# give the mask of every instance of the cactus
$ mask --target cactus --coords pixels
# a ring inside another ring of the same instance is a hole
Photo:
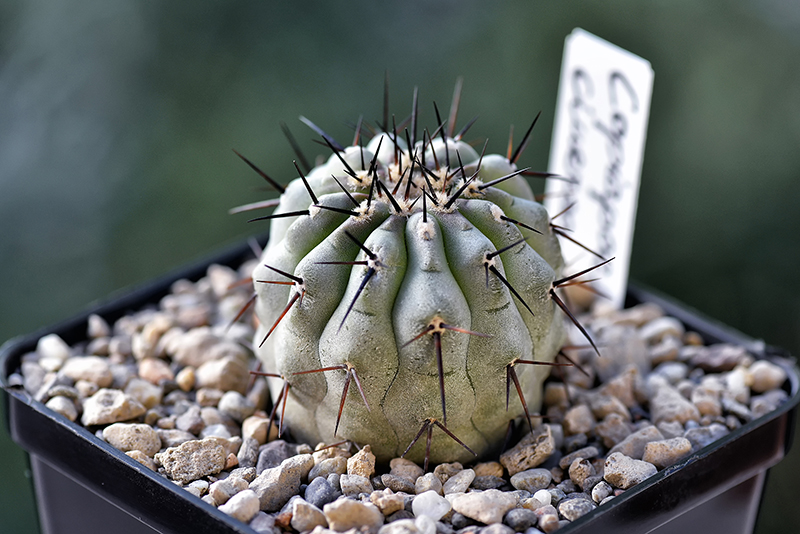
[[[565,324],[558,307],[569,313],[555,292],[563,263],[556,234],[544,208],[536,201],[517,163],[536,119],[517,149],[505,155],[479,153],[461,138],[472,123],[455,134],[458,88],[449,119],[417,136],[417,95],[415,90],[411,125],[403,130],[390,126],[386,110],[378,132],[363,146],[360,119],[353,145],[344,147],[307,119],[300,118],[320,134],[333,153],[327,161],[305,173],[295,161],[298,177],[284,188],[245,160],[282,193],[274,214],[253,220],[271,219],[269,242],[253,275],[259,326],[254,345],[269,379],[275,408],[296,439],[309,443],[342,441],[369,445],[380,462],[404,454],[413,461],[438,462],[467,461],[499,451],[512,420],[531,415],[540,406],[542,383],[551,363],[565,340]]]

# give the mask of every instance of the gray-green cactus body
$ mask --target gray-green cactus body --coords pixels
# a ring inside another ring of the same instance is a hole
[[[431,462],[468,461],[475,457],[431,421],[436,420],[480,457],[502,445],[509,420],[523,416],[523,408],[513,384],[507,411],[508,365],[513,366],[531,413],[541,406],[541,385],[550,367],[515,364],[519,359],[552,362],[565,337],[564,322],[549,294],[563,261],[545,209],[535,201],[526,181],[518,176],[488,188],[481,185],[515,171],[517,167],[502,156],[488,155],[481,159],[474,149],[457,139],[416,144],[413,151],[393,135],[379,134],[362,150],[352,146],[340,153],[350,170],[335,155],[309,173],[306,180],[317,199],[316,205],[300,177],[289,184],[275,213],[304,212],[299,215],[273,220],[269,243],[254,274],[259,327],[255,343],[265,371],[281,375],[289,385],[285,401],[285,423],[296,438],[311,443],[350,440],[358,444],[370,444],[380,462],[401,455],[428,421],[432,429]],[[405,457],[419,461],[425,456],[425,433]],[[282,391],[283,380],[269,380],[274,401]],[[290,281],[269,266],[295,276],[293,285],[266,283]],[[474,173],[478,173],[456,200],[452,197]],[[343,192],[336,180],[349,190],[352,198]],[[349,388],[339,415],[346,383]],[[369,171],[376,150],[375,168]]]

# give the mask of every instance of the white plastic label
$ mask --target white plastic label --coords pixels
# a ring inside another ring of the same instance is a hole
[[[626,290],[641,170],[654,74],[649,62],[581,29],[575,29],[566,39],[548,171],[569,178],[573,183],[555,178],[547,179],[545,205],[551,217],[573,205],[553,221],[562,232],[592,251],[588,251],[567,239],[560,239],[567,267],[566,276],[602,262],[594,252],[606,259],[616,258],[590,274],[592,278],[600,278],[592,286],[609,297],[617,308],[623,307]]]

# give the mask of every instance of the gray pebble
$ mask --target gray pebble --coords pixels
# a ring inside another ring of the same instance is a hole
[[[613,494],[613,489],[610,484],[604,481],[600,481],[591,489],[591,497],[596,503],[600,503],[609,496]]]
[[[549,470],[542,468],[534,468],[516,474],[511,477],[510,482],[514,488],[528,491],[532,493],[538,490],[547,488],[552,480],[552,475]]]
[[[610,449],[609,454],[619,452],[630,458],[638,459],[642,459],[646,444],[652,441],[657,441],[665,439],[656,426],[647,426],[631,434],[622,441]]]
[[[262,511],[259,511],[250,522],[248,526],[258,533],[261,534],[273,534],[275,525],[275,517]]]
[[[415,493],[418,495],[428,491],[433,491],[439,494],[443,494],[443,486],[438,477],[436,477],[434,473],[427,473],[417,479],[415,485]],[[489,488],[481,488],[485,490]]]
[[[315,479],[318,477],[327,477],[331,474],[335,473],[341,475],[345,474],[347,471],[347,459],[342,457],[335,457],[331,458],[327,458],[318,462],[312,469],[309,475],[309,480]]]
[[[573,521],[592,511],[596,506],[596,504],[587,498],[575,498],[571,499],[566,499],[561,501],[558,506],[558,510],[561,515],[569,521]]]
[[[480,531],[481,534],[512,534],[516,531],[510,527],[505,525],[501,523],[495,523],[482,528]]]
[[[561,458],[558,465],[563,469],[568,469],[573,462],[578,458],[582,458],[590,460],[597,457],[600,453],[596,446],[590,446],[575,451]]]
[[[596,435],[601,438],[605,447],[612,447],[623,440],[631,433],[631,429],[626,419],[618,414],[612,413],[605,417],[601,422],[596,425],[594,430]]]
[[[503,522],[516,532],[523,532],[532,527],[535,527],[538,522],[538,517],[534,511],[523,508],[516,508],[509,511],[505,516]]]
[[[385,488],[388,488],[395,492],[403,492],[411,494],[415,494],[416,490],[415,484],[410,481],[406,478],[390,474],[385,474],[381,476],[381,481]]]
[[[306,501],[321,509],[326,504],[333,501],[338,495],[326,478],[322,477],[318,477],[311,481],[306,488],[304,496]]]
[[[278,511],[288,502],[290,498],[298,493],[303,475],[307,473],[306,466],[310,471],[310,466],[313,465],[313,458],[309,455],[301,455],[307,457],[307,461],[294,460],[295,457],[284,460],[279,466],[267,469],[260,473],[256,479],[249,486],[258,496],[260,503],[260,509],[270,512]]]
[[[296,450],[296,446],[290,444],[283,440],[277,440],[266,443],[260,447],[257,465],[257,473],[261,473],[266,469],[276,467],[280,465],[282,461],[294,455]]]
[[[445,495],[455,493],[466,492],[472,482],[475,478],[475,472],[471,469],[463,469],[463,470],[449,478],[443,485],[443,491]]]
[[[161,447],[163,448],[176,447],[188,441],[195,440],[196,438],[193,434],[179,429],[155,429],[161,441]]]
[[[217,406],[219,411],[227,415],[237,422],[240,423],[255,412],[255,406],[245,397],[240,393],[236,391],[228,391],[222,395]]]
[[[472,482],[470,487],[474,489],[480,490],[493,489],[499,489],[508,484],[503,478],[489,475],[490,476],[477,476]]]
[[[259,454],[259,445],[257,440],[251,437],[245,437],[237,455],[238,462],[240,467],[255,467],[257,463]]]

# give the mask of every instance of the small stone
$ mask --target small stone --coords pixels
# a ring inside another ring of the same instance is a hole
[[[314,466],[309,474],[309,480],[313,480],[318,477],[326,477],[331,474],[335,473],[341,475],[345,474],[347,471],[347,460],[342,457],[335,457],[331,458],[328,458],[321,461]]]
[[[150,409],[158,406],[161,402],[163,395],[163,388],[148,381],[143,379],[134,377],[129,380],[124,390],[125,394],[139,401],[145,408]]]
[[[603,394],[598,394],[591,397],[590,402],[590,406],[593,416],[598,420],[602,420],[610,414],[615,413],[621,416],[626,420],[631,420],[630,412],[623,402],[611,395]]]
[[[310,481],[305,491],[305,500],[320,509],[326,504],[333,501],[336,497],[337,493],[330,484],[325,477],[319,477]]]
[[[518,498],[514,494],[506,493],[495,489],[479,492],[475,492],[458,495],[453,498],[451,503],[455,511],[467,517],[488,525],[501,522],[506,512],[516,507],[518,503]]]
[[[291,525],[293,529],[299,532],[306,532],[311,530],[318,526],[327,527],[328,523],[321,509],[302,499],[298,498],[292,502],[292,514]]]
[[[484,462],[476,464],[473,468],[473,470],[475,473],[476,477],[488,476],[499,477],[503,477],[504,469],[502,465],[498,462],[494,461]]]
[[[248,526],[258,533],[261,534],[273,534],[275,532],[275,517],[262,511],[259,511],[250,522]]]
[[[673,317],[665,316],[655,319],[642,326],[637,332],[640,338],[650,344],[656,343],[660,341],[666,336],[670,336],[680,338],[683,336],[685,329],[682,323]]]
[[[749,367],[749,371],[752,378],[752,383],[751,388],[754,393],[763,393],[767,391],[780,388],[787,378],[787,373],[782,367],[765,360],[758,360]]]
[[[126,455],[135,460],[146,467],[154,471],[157,471],[157,467],[153,459],[149,456],[143,452],[138,450],[133,450],[125,452]]]
[[[666,362],[659,365],[652,371],[651,375],[656,375],[665,378],[670,384],[674,385],[687,377],[688,373],[688,367],[685,363],[679,362]]]
[[[718,344],[706,347],[693,347],[694,351],[690,361],[691,365],[698,367],[706,371],[715,372],[720,372],[729,371],[741,364],[746,362],[751,358],[744,347],[727,344]]]
[[[434,473],[427,473],[418,478],[415,484],[415,494],[419,495],[428,491],[434,491],[438,494],[443,494],[443,486],[438,477],[436,477]]]
[[[595,475],[596,473],[594,466],[587,460],[583,458],[576,458],[569,467],[569,478],[578,486],[582,488],[586,479]]]
[[[56,334],[48,334],[39,339],[37,343],[36,351],[40,356],[42,358],[54,358],[63,361],[67,360],[71,355],[70,347],[65,343],[61,337]]]
[[[395,458],[390,461],[391,475],[404,478],[414,484],[417,478],[424,474],[424,470],[415,463],[403,458]]]
[[[242,445],[237,455],[238,462],[241,467],[255,467],[257,464],[259,452],[259,445],[258,441],[250,437],[245,437],[243,440]]]
[[[452,508],[451,503],[446,499],[433,490],[430,490],[417,495],[412,502],[412,510],[415,516],[420,516],[425,515],[437,521],[446,515]]]
[[[619,452],[630,458],[641,460],[647,443],[654,441],[659,441],[665,438],[655,426],[648,426],[638,431],[631,434],[622,441],[610,449],[609,454]]]
[[[463,470],[449,478],[443,485],[443,491],[445,495],[455,493],[466,492],[475,477],[475,472],[471,469],[463,469]]]
[[[96,314],[92,314],[88,317],[87,324],[87,336],[92,339],[107,337],[111,336],[111,329],[107,322],[100,316]]]
[[[198,436],[205,426],[205,423],[201,416],[200,407],[196,405],[191,405],[187,410],[176,418],[175,423],[176,428],[183,431],[191,433]]]
[[[680,338],[670,335],[665,335],[659,342],[649,348],[649,354],[652,366],[656,366],[662,363],[670,361],[675,361],[679,356],[681,347],[683,346]]]
[[[502,478],[493,476],[486,476],[478,477],[476,476],[472,483],[470,487],[477,490],[498,489],[502,488],[508,484],[508,482]]]
[[[653,464],[627,457],[623,453],[615,452],[608,456],[605,462],[604,478],[609,484],[622,489],[628,489],[650,477],[658,471]]]
[[[84,426],[101,425],[130,420],[143,415],[147,410],[142,404],[118,390],[108,389],[101,389],[84,401],[81,421]]]
[[[698,386],[692,391],[691,398],[691,402],[695,405],[702,416],[708,415],[709,416],[716,417],[722,415],[722,406],[718,392],[702,386]]]
[[[260,474],[263,470],[279,466],[285,460],[294,455],[296,451],[296,447],[283,440],[274,440],[260,447],[259,452],[259,457],[257,465],[257,472]]]
[[[700,419],[700,414],[697,408],[685,398],[674,388],[668,385],[663,385],[658,388],[650,402],[651,412],[653,423],[657,424],[663,421],[677,421],[683,424],[690,420],[697,421]]]
[[[595,420],[591,410],[588,406],[581,404],[568,410],[564,416],[563,425],[565,435],[584,434],[589,433],[593,428],[595,424]]]
[[[231,497],[248,488],[248,484],[243,478],[229,476],[229,477],[223,480],[219,480],[211,484],[209,488],[209,494],[214,498],[215,502],[219,505],[226,503]]]
[[[602,382],[607,381],[618,375],[630,366],[635,366],[642,375],[651,369],[646,342],[635,334],[635,328],[627,326],[612,326],[604,329],[595,340],[597,344],[603,346],[602,358],[596,358],[592,360],[592,366],[596,371]],[[625,400],[618,396],[621,400]]]
[[[162,448],[176,447],[188,441],[195,440],[197,437],[189,432],[177,429],[157,429],[156,431],[161,441]]]
[[[609,496],[613,494],[613,488],[608,483],[604,481],[600,481],[592,488],[591,495],[592,498],[596,503],[600,503]]]
[[[342,491],[345,496],[352,497],[358,496],[359,494],[364,493],[370,494],[373,490],[373,488],[370,482],[369,478],[358,475],[352,475],[342,474],[340,477],[340,484]]]
[[[209,387],[219,389],[223,391],[235,391],[244,394],[246,390],[249,379],[249,371],[243,362],[237,358],[231,357],[226,357],[221,359],[209,361],[199,367],[196,372],[196,383],[198,387]]]
[[[484,527],[480,530],[481,534],[514,534],[515,531],[510,527],[501,523],[495,523]]]
[[[509,511],[504,518],[504,523],[516,532],[525,532],[530,528],[535,527],[538,522],[538,517],[534,511],[524,508],[516,508]]]
[[[597,457],[600,453],[596,446],[590,446],[575,451],[561,458],[558,465],[562,469],[568,469],[573,462],[577,459],[582,458],[590,460]]]
[[[656,426],[663,435],[665,439],[670,439],[676,437],[682,437],[685,430],[683,426],[680,422],[674,421],[665,422],[659,422]]]
[[[382,512],[384,516],[388,516],[400,510],[403,510],[405,506],[405,497],[401,494],[396,494],[391,489],[385,488],[387,489],[373,491],[370,495],[370,501]]]
[[[602,439],[604,446],[608,448],[612,447],[626,438],[631,433],[631,429],[626,419],[618,414],[612,413],[605,417],[605,419],[596,425],[594,430],[596,435]]]
[[[571,499],[565,499],[559,503],[558,508],[559,513],[565,518],[570,521],[574,521],[586,514],[590,512],[596,508],[596,504],[590,500],[585,498],[575,498]]]
[[[227,391],[222,396],[217,406],[220,412],[230,417],[235,421],[240,423],[255,412],[255,406],[243,395],[236,391]]]
[[[552,454],[555,449],[555,441],[549,425],[544,424],[533,432],[526,435],[517,445],[503,453],[500,457],[500,462],[506,469],[511,476],[528,469],[536,467],[543,463]]]
[[[60,372],[74,381],[83,380],[94,383],[100,388],[106,388],[111,386],[113,382],[113,376],[107,359],[99,356],[75,356],[67,359],[60,368]]]
[[[267,431],[269,426],[269,419],[260,415],[253,415],[243,420],[241,428],[243,437],[251,437],[257,440],[260,445],[264,444],[268,441],[267,436]],[[278,427],[274,423],[271,427],[271,441],[275,441],[277,438]]]
[[[217,474],[224,468],[227,456],[225,448],[214,438],[206,438],[208,439],[188,441],[176,447],[171,447],[162,452],[155,455],[156,461],[162,465],[170,478],[184,484],[196,480],[205,476]]]
[[[769,391],[761,395],[753,396],[750,402],[751,417],[759,417],[775,410],[784,402],[788,399],[788,394],[782,390],[778,389]]]
[[[157,433],[151,426],[144,424],[134,424],[116,423],[106,427],[103,431],[103,436],[104,440],[114,447],[123,452],[138,450],[150,457],[154,456],[161,448],[161,441]]]
[[[639,369],[634,365],[629,365],[623,372],[607,381],[606,384],[599,389],[600,392],[614,397],[620,400],[626,407],[630,409],[636,406],[637,402],[635,394],[635,385],[640,377]]]
[[[684,437],[692,444],[692,453],[706,446],[730,433],[726,426],[718,423],[714,423],[706,427],[699,427],[690,429],[685,432]]]
[[[385,474],[380,477],[381,481],[385,488],[388,488],[395,492],[401,492],[411,494],[415,494],[415,484],[406,478],[390,474]]]
[[[303,477],[313,464],[313,458],[309,455],[299,455],[306,456],[307,460],[294,457],[284,460],[279,466],[267,469],[260,473],[256,479],[249,486],[258,496],[260,503],[260,509],[269,512],[275,512],[281,509],[291,497],[297,494]]]
[[[165,380],[174,380],[174,374],[167,363],[163,360],[155,358],[150,357],[140,360],[138,367],[138,373],[141,378],[151,383],[156,385]]]
[[[539,526],[545,534],[550,534],[560,528],[560,523],[557,514],[547,514],[540,517],[539,522]]]
[[[76,421],[78,414],[77,409],[74,402],[68,398],[63,396],[54,396],[46,403],[46,407],[55,412],[60,414],[71,421]]]
[[[196,391],[195,396],[197,404],[202,407],[217,407],[225,392],[219,389],[206,387],[202,387]]]
[[[511,485],[516,489],[528,491],[533,493],[541,489],[546,489],[552,480],[552,476],[549,470],[541,468],[535,468],[520,472],[512,476],[510,480]]]
[[[259,499],[255,492],[249,489],[245,489],[232,497],[224,504],[219,506],[219,510],[240,521],[247,523],[253,519],[259,511]]]
[[[215,436],[221,438],[228,439],[232,437],[231,433],[228,427],[224,424],[220,423],[216,423],[204,427],[200,432],[199,437],[203,438]]]
[[[434,474],[443,484],[452,476],[463,470],[463,465],[457,461],[452,463],[446,463],[440,464],[434,468]]]
[[[175,377],[175,380],[181,390],[187,392],[191,391],[194,388],[196,379],[195,368],[191,366],[186,366],[179,371]]]
[[[384,522],[384,517],[377,507],[370,503],[364,503],[345,498],[341,498],[324,506],[323,511],[331,529],[340,532],[344,532],[353,528],[361,530],[362,526],[371,533],[376,534]]]
[[[375,465],[376,459],[374,455],[371,451],[371,447],[367,444],[353,456],[346,461],[347,469],[347,473],[350,475],[357,475],[363,477],[370,478],[375,472]]]
[[[692,447],[691,443],[688,439],[681,437],[678,437],[669,439],[649,442],[645,446],[644,452],[642,460],[655,465],[658,469],[662,469],[673,464],[691,452]]]

